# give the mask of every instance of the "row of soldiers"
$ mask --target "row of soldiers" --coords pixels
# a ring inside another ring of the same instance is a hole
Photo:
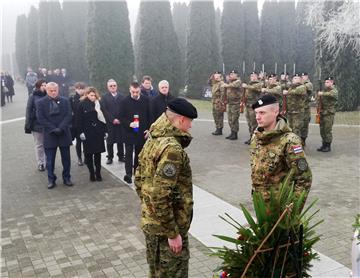
[[[315,98],[313,86],[306,72],[294,74],[290,82],[287,72],[281,73],[279,81],[277,75],[273,73],[263,78],[256,72],[251,72],[249,83],[242,83],[237,71],[231,70],[225,81],[220,71],[216,71],[210,76],[209,83],[212,88],[212,103],[213,107],[212,111],[216,129],[212,134],[215,135],[222,135],[222,131],[224,124],[224,112],[227,111],[228,121],[232,133],[225,138],[231,140],[238,140],[239,120],[240,113],[244,113],[247,121],[249,133],[249,139],[243,143],[250,144],[252,135],[257,126],[256,116],[252,106],[259,98],[267,94],[270,94],[277,98],[280,105],[281,116],[286,118],[293,132],[300,137],[304,147],[308,135],[309,125],[311,118],[311,114],[310,103],[315,99],[317,103],[317,119],[320,126],[320,134],[322,138],[322,146],[317,149],[318,151],[325,152],[331,151],[332,136],[332,129],[338,95],[333,78],[329,77],[325,79],[325,90],[317,93]]]

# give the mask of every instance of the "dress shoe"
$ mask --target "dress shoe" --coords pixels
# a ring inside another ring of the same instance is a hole
[[[78,164],[79,166],[83,166],[84,164],[81,158],[78,159]]]
[[[71,180],[64,180],[63,183],[64,185],[69,186],[73,186],[73,184]]]
[[[90,174],[90,181],[95,182],[93,181],[97,181],[96,180],[95,174]]]
[[[99,174],[97,174],[96,177],[96,181],[102,181],[102,176]]]
[[[56,185],[55,181],[51,182],[49,182],[48,185],[48,189],[51,189],[55,187]]]
[[[43,171],[45,171],[45,168],[43,164],[41,164],[38,166],[38,170],[42,172]]]
[[[131,176],[127,175],[124,176],[124,181],[128,183],[129,184],[133,183],[132,182],[132,180]]]
[[[112,164],[113,163],[113,159],[112,158],[108,158],[106,162],[106,164]]]
[[[125,162],[125,157],[124,156],[120,156],[118,159],[119,162]]]

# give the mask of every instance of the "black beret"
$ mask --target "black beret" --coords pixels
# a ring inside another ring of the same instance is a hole
[[[271,75],[270,73],[268,77],[270,78],[277,77],[277,75],[275,73],[271,73]]]
[[[234,69],[229,72],[232,73],[238,74],[238,71]]]
[[[215,71],[214,74],[222,74],[222,72],[220,71]]]
[[[191,119],[195,119],[198,116],[196,108],[189,102],[186,99],[182,98],[175,98],[168,103],[168,108],[175,113],[189,118]]]
[[[250,74],[250,75],[254,74],[258,75],[259,74],[255,71],[252,71]]]
[[[328,77],[324,79],[326,80],[324,81],[329,80],[333,80],[335,79],[331,76]]]
[[[294,73],[296,74],[292,77],[300,77],[302,76],[298,73]]]
[[[301,73],[302,76],[307,76],[309,74],[306,72]]]
[[[254,103],[252,105],[252,109],[254,109],[265,106],[276,103],[278,103],[277,99],[273,96],[268,94],[260,98]]]
[[[286,73],[282,72],[281,75],[288,75],[287,71]]]

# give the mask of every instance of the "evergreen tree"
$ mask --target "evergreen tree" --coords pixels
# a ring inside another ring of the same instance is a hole
[[[227,72],[232,69],[236,69],[240,71],[240,66],[245,58],[244,54],[245,44],[244,19],[244,15],[242,6],[243,4],[239,1],[225,0],[223,6],[223,10],[221,22],[221,30],[222,52],[223,63],[224,63]]]
[[[48,35],[47,39],[48,39],[47,43],[48,47],[48,67],[53,69],[58,68],[68,68],[68,54],[66,42],[64,38],[64,26],[63,15],[61,7],[59,1],[51,1],[47,3],[48,7]]]
[[[280,59],[280,48],[281,46],[279,42],[279,24],[280,24],[279,20],[278,5],[276,1],[269,0],[265,0],[262,10],[261,19],[261,25],[260,44],[262,60],[265,70],[272,71],[276,62],[278,63],[278,70],[279,72],[283,71],[282,66]],[[261,70],[261,65],[257,65],[255,70]]]
[[[134,28],[134,41],[133,48],[135,56],[134,58],[135,66],[135,75],[140,77],[141,78],[138,74],[139,72],[139,68],[140,62],[138,52],[139,54],[140,36],[140,26],[141,26],[140,22],[141,18],[139,15],[139,9],[138,12]]]
[[[178,40],[181,58],[180,60],[181,68],[179,79],[180,82],[181,80],[181,85],[185,84],[186,52],[186,42],[188,23],[189,7],[185,4],[187,3],[174,3],[173,8],[173,21],[174,27]]]
[[[278,63],[283,64],[287,64],[289,74],[295,73],[293,68],[295,61],[295,44],[296,28],[295,1],[281,0],[278,4],[279,18],[279,40],[280,44],[279,48],[280,52],[280,59]],[[289,71],[291,67],[292,71]]]
[[[244,14],[243,12],[244,20],[244,46],[245,44],[244,50],[245,74],[248,76],[253,69],[253,64],[254,62],[259,65],[261,61],[260,52],[260,23],[258,13],[257,2],[250,0],[244,0],[243,5]],[[268,72],[273,70],[267,69]],[[241,69],[242,73],[244,69]]]
[[[305,24],[305,19],[306,15],[305,12],[307,3],[303,1],[298,1],[296,9],[296,29],[297,27],[296,36],[296,67],[298,72],[308,72],[309,76],[313,77],[314,73],[315,49],[315,34],[311,27]]]
[[[37,9],[33,6],[31,6],[27,21],[27,56],[28,66],[29,66],[35,71],[37,70],[40,65],[39,56],[39,52],[38,31],[38,19],[39,15]]]
[[[219,55],[219,63],[222,64],[223,62],[221,54],[222,45],[221,36],[221,25],[222,13],[219,7],[215,10],[215,25],[217,38],[218,42]]]
[[[138,62],[136,75],[139,79],[144,75],[150,75],[154,81],[154,86],[157,86],[158,81],[165,79],[169,81],[171,92],[175,95],[177,94],[181,85],[181,65],[180,61],[181,57],[178,41],[174,28],[171,12],[170,1],[164,1],[153,2],[145,1],[141,1],[138,15],[139,19],[137,46],[136,46]]]
[[[86,54],[84,50],[86,47],[86,40],[87,18],[87,10],[88,4],[85,2],[74,2],[69,0],[63,1],[63,13],[65,32],[65,37],[68,51],[67,51],[69,59],[68,71],[74,80],[88,81],[88,70],[86,60]]]
[[[39,65],[42,67],[49,67],[48,52],[48,4],[46,1],[42,0],[39,3],[39,10],[38,15],[39,13],[38,24],[38,38],[39,48],[38,46],[39,52]]]
[[[215,13],[213,1],[194,1],[196,0],[190,2],[189,30],[187,42],[187,60],[186,58],[187,66],[186,73],[187,93],[189,97],[197,98],[201,97],[203,88],[207,83],[210,74],[215,70],[220,68],[220,57],[218,45],[218,38],[216,34],[215,21]]]
[[[25,78],[27,66],[27,27],[26,29],[27,24],[27,20],[26,15],[22,14],[24,15],[20,15],[17,17],[16,26],[15,45],[16,61],[18,66],[19,72],[22,78]]]
[[[118,2],[113,1],[103,2],[94,1],[89,3],[89,19],[87,33],[86,57],[89,70],[90,83],[101,91],[106,90],[106,83],[108,79],[112,78],[116,80],[121,91],[128,91],[129,85],[132,80],[134,69],[134,56],[131,39],[130,30],[130,25],[127,5],[126,1]]]

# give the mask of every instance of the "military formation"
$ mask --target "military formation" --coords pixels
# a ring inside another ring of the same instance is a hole
[[[311,120],[311,105],[314,100],[317,107],[317,116],[320,127],[320,134],[322,138],[322,145],[317,150],[323,152],[327,152],[331,151],[332,136],[332,129],[338,96],[333,77],[326,78],[324,82],[325,89],[319,91],[315,94],[312,82],[306,72],[299,73],[295,73],[290,82],[289,75],[285,72],[281,73],[280,78],[274,73],[267,75],[263,73],[251,72],[248,83],[242,82],[236,70],[232,70],[225,78],[224,73],[217,71],[210,76],[209,83],[212,89],[212,111],[216,129],[212,134],[216,136],[223,134],[224,118],[224,114],[226,111],[231,133],[225,138],[231,140],[237,140],[239,129],[239,115],[244,112],[248,126],[249,138],[244,143],[249,145],[254,132],[257,126],[255,112],[252,108],[252,104],[264,95],[271,95],[275,97],[279,106],[279,112],[284,118],[291,129],[296,135],[300,137],[302,147],[305,147],[309,129],[309,124]]]

